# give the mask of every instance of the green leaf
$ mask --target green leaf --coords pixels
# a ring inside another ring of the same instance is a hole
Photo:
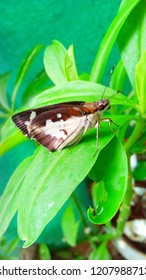
[[[0,135],[0,139],[1,141],[8,137],[9,136],[10,136],[17,131],[16,127],[12,121],[11,117],[9,117],[1,126]]]
[[[146,1],[140,1],[140,3],[135,7],[125,22],[118,36],[118,43],[123,61],[130,81],[134,89],[135,89],[135,69],[136,65],[145,49],[146,49]],[[134,5],[136,1],[133,1]]]
[[[78,75],[75,61],[74,56],[74,50],[72,44],[67,51],[65,58],[65,70],[66,76],[68,81],[78,80],[79,79]]]
[[[104,242],[97,247],[92,250],[88,258],[90,260],[111,260],[111,256],[106,246],[107,246],[106,242]]]
[[[44,61],[45,69],[47,74],[54,83],[55,84],[61,84],[67,82],[65,81],[78,80],[78,75],[76,67],[76,65],[74,57],[73,46],[70,46],[68,50],[65,49],[63,45],[59,42],[55,40],[54,39],[53,43],[46,48],[44,56]]]
[[[51,260],[51,255],[50,251],[48,247],[45,243],[41,243],[39,246],[39,256],[41,260]]]
[[[136,66],[136,89],[139,102],[140,106],[140,111],[142,115],[146,118],[146,50],[141,57],[139,61]]]
[[[46,90],[36,96],[31,100],[26,108],[30,108],[43,106],[51,104],[56,104],[61,102],[72,101],[85,101],[92,102],[102,98],[101,97],[105,88],[106,87],[99,84],[98,84],[86,81],[82,81],[78,80],[80,81],[74,81],[55,86],[53,88],[49,89]],[[105,93],[104,98],[109,98],[112,96],[111,100],[110,98],[111,105],[118,105],[118,104],[127,106],[135,108],[137,108],[137,105],[128,98],[127,97],[120,93],[119,93],[114,96],[113,95],[117,92],[109,88],[106,88],[106,92]]]
[[[25,243],[25,247],[30,246],[38,237],[44,228],[58,212],[62,206],[81,181],[85,178],[95,162],[100,151],[112,138],[113,134],[107,123],[103,123],[98,146],[98,152],[95,157],[96,138],[94,130],[89,131],[84,137],[80,143],[74,147],[64,149],[53,153],[49,153],[48,150],[42,147],[38,149],[35,154],[26,176],[23,182],[22,191],[23,195],[19,209],[18,218],[18,229],[20,238],[26,241]]]
[[[130,154],[132,154],[137,153],[135,154],[145,153],[146,149],[146,131],[143,131],[141,136],[140,139],[139,139],[131,146],[130,150]]]
[[[125,21],[131,12],[138,3],[141,0],[125,0],[122,5],[118,13],[112,22],[101,43],[100,47],[96,56],[95,61],[93,65],[90,77],[90,81],[97,82],[95,81],[99,82],[101,80],[102,74],[105,68],[105,66],[112,48],[115,41],[119,32]],[[125,38],[123,34],[123,39]],[[134,27],[136,26],[134,25],[133,25]]]
[[[88,81],[89,81],[89,74],[88,74],[84,72],[79,76],[79,80]]]
[[[10,76],[10,73],[7,73],[3,75],[0,75],[0,107],[4,108],[6,111],[10,111],[10,108],[8,104],[7,97],[7,88]]]
[[[105,188],[105,185],[103,181],[101,181],[97,183],[95,182],[92,186],[91,192],[92,196],[92,200],[94,208],[95,209],[97,209],[99,205],[99,202],[102,201],[106,201],[107,199],[107,192]]]
[[[3,112],[3,111],[0,110],[0,118],[3,119],[4,117],[4,119],[8,117],[8,114]]]
[[[88,209],[88,218],[92,223],[101,224],[105,223],[114,217],[123,199],[127,186],[128,173],[127,158],[123,147],[117,139],[116,136],[100,153],[96,163],[90,172],[89,176],[95,181],[100,183],[98,187],[102,187],[101,191],[102,197],[98,193],[99,189],[97,193],[100,197],[96,197],[96,202],[97,203],[96,209],[91,209],[93,208]],[[104,182],[101,184],[100,182]]]
[[[124,86],[126,78],[127,78],[127,74],[124,66],[122,60],[120,60],[118,64],[117,64],[115,69],[111,77],[110,82],[110,87],[116,90],[122,90]]]
[[[0,156],[4,155],[7,152],[16,146],[21,143],[23,143],[23,142],[28,140],[28,138],[24,136],[20,130],[18,130],[15,132],[10,136],[9,136],[6,138],[1,142],[0,143]]]
[[[10,178],[8,182],[7,186],[1,198],[0,203],[0,236],[5,232],[10,222],[18,209],[19,204],[21,204],[21,190],[22,182],[29,167],[29,165],[31,161],[31,157],[25,159],[17,168]]]
[[[29,101],[29,99],[34,98],[34,96],[38,94],[38,92],[41,92],[43,87],[43,91],[45,86],[46,87],[47,82],[48,84],[49,79],[45,71],[44,70],[40,73],[39,73],[33,81],[28,84],[30,85],[28,85],[23,93],[23,95],[22,100],[23,104]]]
[[[5,153],[6,152],[10,150],[17,145],[23,142],[28,140],[29,139],[25,137],[20,130],[18,130],[16,126],[13,123],[11,119],[12,118],[8,118],[6,122],[4,124],[1,129],[1,133],[0,138],[1,138],[0,145],[0,156],[4,155]]]
[[[7,249],[5,250],[5,254],[9,254],[12,253],[10,254],[14,253],[15,250],[18,250],[18,246],[20,239],[17,237],[15,238],[11,241],[10,242],[8,245]]]
[[[135,169],[134,169],[133,173],[135,180],[146,180],[146,161],[141,161],[141,163],[140,161]]]
[[[37,150],[35,154],[24,181],[23,182],[22,190],[23,196],[19,210],[18,221],[18,229],[20,238],[26,241],[24,246],[26,247],[33,243],[38,237],[44,228],[58,212],[59,210],[77,186],[87,175],[94,164],[100,151],[104,148],[114,135],[107,122],[103,123],[98,144],[98,151],[95,157],[96,138],[94,129],[88,132],[77,146],[69,148],[66,148],[59,152],[49,153],[48,150],[42,147]]]
[[[64,63],[65,57],[67,52],[63,45],[59,42],[55,40],[53,40],[53,43],[46,48],[44,56],[44,62],[45,70],[48,76],[54,83],[55,84],[60,84],[66,82],[67,79],[64,67]]]
[[[76,241],[79,228],[80,223],[79,219],[77,222],[76,219],[75,214],[73,208],[71,204],[69,204],[64,213],[62,217],[62,229],[65,240],[69,245],[74,246],[76,245]]]
[[[3,236],[0,236],[0,243],[1,253],[3,256],[6,249],[7,243],[7,242],[6,238],[3,234]]]
[[[23,81],[29,69],[32,64],[32,62],[37,55],[40,50],[41,50],[43,46],[42,45],[38,45],[40,46],[37,46],[27,54],[27,55],[19,69],[15,82],[13,91],[12,96],[12,100],[13,104],[14,104],[16,97]]]

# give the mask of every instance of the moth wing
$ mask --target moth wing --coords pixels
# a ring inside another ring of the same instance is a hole
[[[83,129],[84,124],[85,120],[85,116],[82,116],[82,114],[75,110],[73,113],[73,108],[71,108],[71,112],[64,112],[64,110],[59,110],[58,114],[56,109],[55,112],[51,112],[51,118],[50,116],[50,112],[45,112],[42,116],[42,114],[32,121],[31,126],[31,137],[35,139],[41,144],[46,147],[51,151],[58,149],[59,150],[68,145],[72,144],[77,141],[78,135],[80,136],[80,134]],[[56,113],[60,118],[56,119]],[[44,120],[45,118],[45,122],[44,124]]]
[[[70,146],[71,145],[75,146],[81,139],[86,130],[84,126],[79,126],[81,125],[77,126],[75,130],[70,134],[68,136],[59,146],[58,144],[57,150],[61,150],[62,149],[66,146]]]
[[[74,102],[73,104],[69,103],[60,104],[52,106],[46,106],[41,108],[30,110],[25,111],[17,114],[12,117],[14,122],[21,130],[25,135],[38,141],[42,145],[49,149],[51,151],[56,150],[56,149],[60,150],[67,145],[72,144],[78,141],[78,140],[84,132],[84,126],[86,117],[83,113],[81,107],[80,102]]]

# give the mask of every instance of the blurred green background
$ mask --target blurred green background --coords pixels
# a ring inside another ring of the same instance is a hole
[[[91,68],[93,63],[99,46],[110,24],[114,18],[118,10],[121,0],[83,0],[74,1],[72,0],[65,1],[53,0],[41,0],[43,1],[34,0],[30,1],[26,0],[6,0],[4,1],[0,1],[0,75],[10,71],[12,75],[9,87],[9,97],[11,94],[11,86],[15,78],[18,68],[26,53],[36,45],[43,44],[44,48],[51,43],[53,39],[59,40],[67,49],[70,44],[74,44],[75,55],[78,71],[80,75],[83,72],[90,73]],[[27,156],[32,153],[35,147],[31,141],[28,141],[11,150],[0,159],[0,193],[2,193],[11,174],[22,160]],[[28,83],[39,71],[43,69],[43,50],[38,56],[34,63],[33,67],[30,69],[30,73],[25,80],[23,86],[25,87]],[[104,75],[103,82],[106,82],[112,65],[117,63],[119,57],[117,45],[115,45],[109,59]],[[50,237],[54,231],[54,225],[59,224],[60,220],[55,218],[49,225],[49,235],[44,233],[45,239]],[[16,235],[15,221],[8,231],[8,236]],[[85,193],[85,212],[89,205],[88,194]],[[82,187],[81,185],[79,188],[79,194]],[[21,99],[21,91],[18,98]]]
[[[4,1],[0,1],[0,39],[0,73],[3,73],[7,71],[11,71],[15,73],[26,52],[38,44],[44,44],[46,47],[54,39],[61,41],[64,46],[67,47],[71,44],[73,44],[75,48],[75,54],[79,72],[90,72],[98,47],[110,24],[117,12],[121,1],[119,0],[114,1],[104,0],[80,0],[76,1],[72,0],[65,1],[53,0],[34,0],[30,1],[26,0],[6,0]],[[37,66],[40,70],[43,66],[41,56]],[[113,61],[115,64],[116,56],[113,53]]]

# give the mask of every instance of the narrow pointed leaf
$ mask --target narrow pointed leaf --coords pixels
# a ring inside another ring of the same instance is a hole
[[[53,43],[46,48],[44,56],[44,62],[45,70],[48,76],[53,82],[55,84],[59,84],[63,83],[67,81],[66,75],[64,67],[64,63],[65,57],[67,52],[63,45],[59,42],[55,40],[54,39]]]
[[[125,67],[131,83],[134,89],[135,89],[135,69],[136,65],[145,49],[146,49],[146,1],[140,1],[136,7],[133,10],[125,22],[119,34],[117,39],[121,54],[123,62]],[[133,1],[133,5],[134,3],[136,1]]]
[[[17,145],[29,139],[25,137],[20,130],[18,130],[12,121],[11,118],[8,118],[6,122],[5,122],[1,128],[0,133],[0,156],[4,155],[5,153]]]
[[[22,64],[19,69],[16,79],[14,86],[14,89],[12,95],[12,102],[14,103],[19,90],[22,83],[32,63],[32,62],[38,53],[42,48],[44,46],[40,45],[38,46],[36,46],[33,50],[28,53]]]
[[[72,44],[67,51],[65,58],[65,68],[66,76],[68,81],[78,80],[79,79],[78,76],[75,60],[74,55],[74,50]]]
[[[28,85],[23,93],[22,99],[22,103],[24,104],[28,102],[29,100],[30,99],[35,97],[33,96],[35,96],[45,88],[49,81],[49,79],[45,71],[44,70],[36,76],[34,80],[29,83],[29,85]]]
[[[76,219],[75,214],[73,208],[71,204],[69,204],[64,213],[62,217],[62,224],[61,222],[63,235],[64,237],[66,242],[72,246],[74,246],[76,245],[76,241],[79,228],[80,223],[79,219],[77,222]]]
[[[127,18],[136,5],[138,4],[140,0],[125,0],[122,5],[118,13],[112,22],[110,26],[103,39],[97,54],[96,57],[95,61],[93,65],[90,77],[90,81],[98,82],[101,80],[102,74],[105,68],[105,66],[112,48],[118,35],[118,34],[124,23]],[[123,35],[123,39],[125,38]]]
[[[19,144],[24,142],[28,140],[28,138],[24,136],[20,130],[15,131],[11,136],[9,136],[6,138],[1,142],[0,143],[0,156],[4,155],[7,152]]]
[[[6,109],[8,112],[10,109],[10,108],[8,104],[7,97],[7,88],[10,76],[10,73],[7,73],[3,75],[0,75],[0,107]]]
[[[140,111],[143,116],[144,114],[146,119],[146,51],[145,51],[142,56],[138,63],[137,62],[136,71],[136,86],[137,94],[140,105]]]
[[[126,77],[127,79],[127,74],[124,66],[122,60],[120,60],[115,69],[111,77],[110,83],[110,87],[116,90],[122,90],[125,83]]]
[[[107,248],[107,243],[105,242],[101,243],[100,245],[93,249],[89,255],[88,259],[91,260],[111,260],[112,258]]]
[[[10,222],[18,209],[19,204],[21,204],[21,188],[22,182],[24,178],[28,168],[31,161],[31,157],[25,159],[17,168],[10,178],[5,190],[1,198],[0,203],[0,236],[4,233],[9,225]]]

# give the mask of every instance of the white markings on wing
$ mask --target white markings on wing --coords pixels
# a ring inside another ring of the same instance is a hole
[[[36,116],[36,112],[34,111],[32,111],[30,115],[29,121],[26,121],[25,124],[27,126],[27,130],[29,134],[31,130],[31,125],[32,121]]]
[[[84,127],[84,126],[86,122],[86,116],[78,117],[73,116],[64,121],[65,120],[60,119],[59,121],[54,122],[51,120],[50,119],[46,121],[46,126],[44,127],[44,131],[46,135],[50,135],[52,137],[61,138],[64,140],[75,131],[79,127]]]
[[[59,112],[57,115],[57,118],[61,118],[62,116],[61,112],[60,114]]]

